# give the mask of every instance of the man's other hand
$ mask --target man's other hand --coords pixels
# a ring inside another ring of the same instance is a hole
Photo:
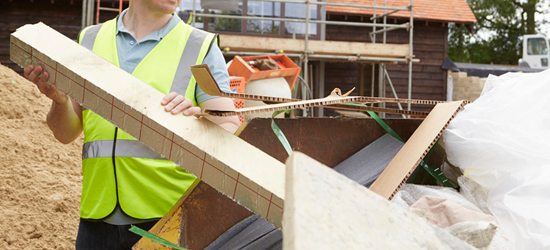
[[[161,102],[161,105],[165,106],[165,112],[171,112],[171,114],[176,115],[183,112],[184,115],[188,116],[196,114],[201,112],[201,107],[195,107],[190,99],[185,99],[183,95],[179,95],[175,92],[172,92],[164,97]]]

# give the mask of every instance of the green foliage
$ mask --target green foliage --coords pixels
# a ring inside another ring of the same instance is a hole
[[[543,4],[548,5],[548,0],[467,0],[474,13],[478,21],[474,24],[472,33],[465,27],[452,24],[449,27],[449,57],[456,62],[489,63],[513,65],[517,65],[518,61],[521,57],[522,41],[523,34],[538,34],[540,25],[548,23],[544,20],[535,21],[535,13],[542,13]]]

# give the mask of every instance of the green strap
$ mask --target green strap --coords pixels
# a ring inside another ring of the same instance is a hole
[[[155,242],[172,248],[178,250],[188,250],[188,249],[181,247],[158,236],[150,233],[140,228],[133,225],[130,226],[132,227],[128,230],[143,237]]]
[[[290,144],[281,130],[277,125],[274,120],[275,117],[281,113],[288,111],[286,110],[283,110],[279,111],[275,111],[272,116],[271,127],[277,137],[289,155],[291,155],[293,151],[291,146],[290,145]]]
[[[388,133],[398,140],[404,143],[405,141],[393,130],[386,124],[375,112],[371,111],[367,111],[367,113],[381,125],[386,131]],[[343,104],[354,106],[365,106],[365,107],[367,106],[363,104],[351,103],[345,103]]]
[[[369,115],[377,121],[386,131],[388,133],[398,140],[404,143],[406,142],[402,139],[402,138],[398,136],[396,132],[389,127],[389,125],[382,120],[375,112],[371,111],[367,111]]]

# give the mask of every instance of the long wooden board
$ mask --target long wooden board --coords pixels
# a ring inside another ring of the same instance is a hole
[[[219,191],[277,226],[281,226],[282,212],[284,196],[284,165],[277,160],[207,120],[180,115],[174,116],[164,110],[159,101],[164,97],[162,93],[42,23],[32,25],[24,25],[10,36],[10,59],[23,67],[32,64],[42,65],[51,74],[48,83],[56,83],[58,89],[97,114],[108,120],[160,154],[180,165]]]
[[[409,44],[390,44],[368,43],[354,42],[328,41],[308,40],[308,52],[315,54],[330,54],[356,56],[358,55],[374,57],[380,57],[403,58],[409,56]],[[286,53],[303,53],[305,50],[305,41],[301,39],[244,36],[220,34],[220,48],[228,48],[232,51],[246,51],[267,52],[271,53],[282,50]]]

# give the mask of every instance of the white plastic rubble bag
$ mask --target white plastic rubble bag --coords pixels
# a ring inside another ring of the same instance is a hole
[[[443,135],[449,161],[463,171],[464,175],[481,185],[488,193],[488,206],[501,225],[505,234],[516,249],[550,249],[550,183],[550,69],[540,73],[509,73],[499,77],[490,76],[480,97],[474,102],[466,106],[451,122]],[[533,183],[535,177],[540,181]],[[534,209],[524,209],[530,206]]]

